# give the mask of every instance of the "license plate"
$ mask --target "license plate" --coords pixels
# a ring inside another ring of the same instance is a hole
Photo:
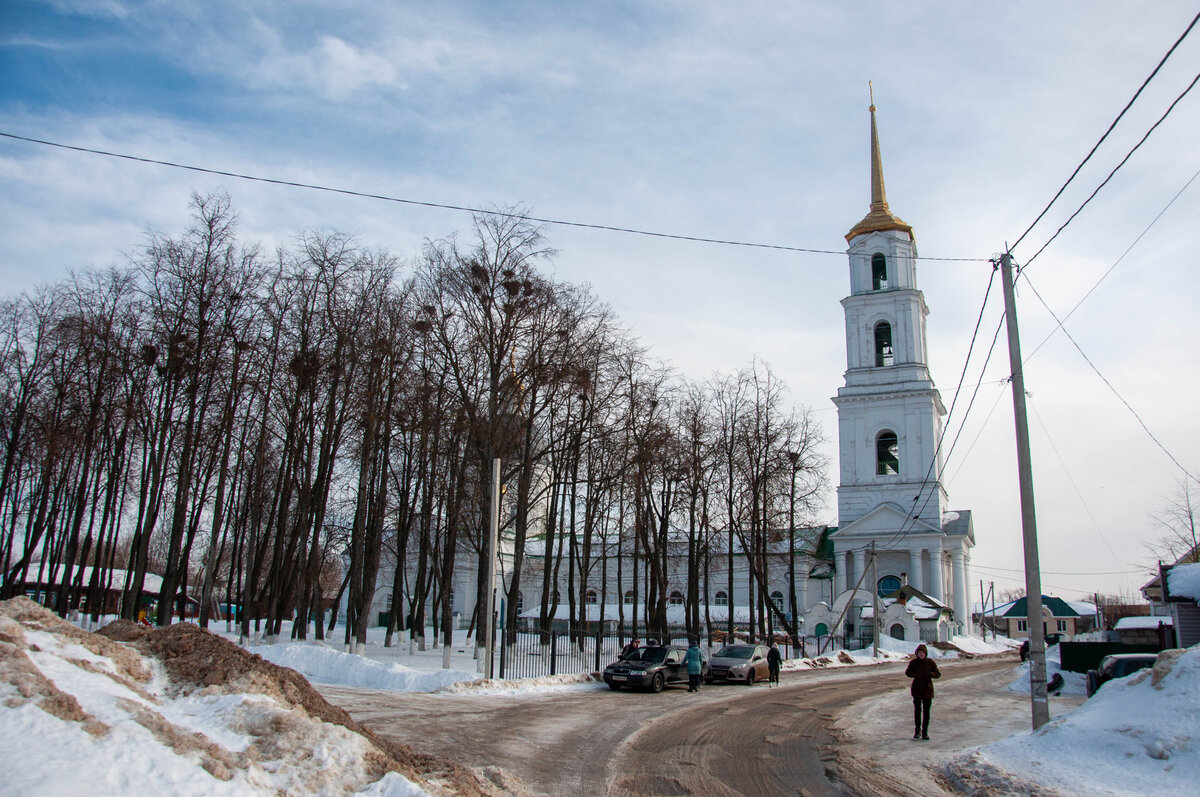
[[[612,678],[613,681],[623,681],[627,680],[627,676],[623,675],[613,675]]]

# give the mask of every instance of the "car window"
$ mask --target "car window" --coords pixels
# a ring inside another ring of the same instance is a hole
[[[646,662],[650,662],[654,663],[663,662],[667,654],[667,648],[644,648],[641,660]]]
[[[667,657],[667,663],[679,663],[682,657],[679,651],[672,650]]]
[[[738,645],[734,646],[727,646],[721,649],[716,655],[717,657],[726,658],[745,659],[750,658],[755,648],[748,645]]]

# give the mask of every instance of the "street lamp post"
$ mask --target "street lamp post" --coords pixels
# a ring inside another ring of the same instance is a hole
[[[795,507],[796,477],[800,452],[789,449],[786,453],[791,465],[791,485],[789,507],[789,604],[792,621],[792,643],[793,649],[799,646],[798,634],[796,633],[799,623],[796,598],[795,533]]]

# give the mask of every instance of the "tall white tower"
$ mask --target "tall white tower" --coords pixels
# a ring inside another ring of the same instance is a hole
[[[965,630],[971,624],[967,592],[968,552],[973,543],[970,512],[949,512],[942,477],[942,452],[937,448],[945,409],[929,372],[926,320],[929,310],[917,284],[915,239],[911,227],[890,211],[886,197],[874,104],[871,105],[871,203],[869,213],[847,233],[851,294],[843,300],[847,347],[845,383],[834,400],[839,418],[840,480],[838,491],[839,530],[833,535],[836,574],[835,589],[840,593],[860,582],[872,542],[878,553],[878,584],[863,579],[861,589],[890,591],[904,581],[953,608],[955,621]]]

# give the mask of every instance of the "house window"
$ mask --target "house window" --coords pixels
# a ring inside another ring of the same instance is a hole
[[[888,287],[888,280],[886,258],[882,253],[875,253],[872,258],[872,285],[874,290],[880,290]]]
[[[524,600],[523,596],[523,592],[518,591],[516,599],[516,608],[518,613],[522,612],[524,608],[523,605]]]
[[[1057,621],[1057,631],[1062,632],[1067,632],[1067,621],[1061,619]]]
[[[880,597],[884,597],[897,591],[901,586],[901,582],[899,578],[891,574],[880,579],[877,585],[877,592]]]
[[[684,602],[684,598],[681,592],[677,591],[673,591],[668,598],[668,604],[676,606],[683,605]]]
[[[783,592],[776,590],[771,593],[770,598],[772,602],[778,611],[783,612]]]
[[[586,604],[591,605],[596,605],[598,600],[598,596],[596,590],[588,590],[586,594],[585,599]]]
[[[1020,632],[1028,632],[1028,624],[1027,620],[1017,620],[1017,630]]]
[[[386,594],[385,607],[384,611],[389,613],[392,611],[393,603],[393,597],[391,593]]]
[[[623,598],[624,604],[629,605],[634,605],[634,592],[631,590],[625,592]]]
[[[875,327],[874,333],[875,339],[875,365],[879,367],[892,366],[894,361],[891,324],[885,321],[881,321]]]
[[[878,435],[876,443],[877,469],[877,475],[899,475],[898,449],[898,439],[895,433],[889,430],[885,430]]]
[[[714,604],[718,606],[728,606],[729,602],[727,594],[723,591],[716,592],[714,599]]]

